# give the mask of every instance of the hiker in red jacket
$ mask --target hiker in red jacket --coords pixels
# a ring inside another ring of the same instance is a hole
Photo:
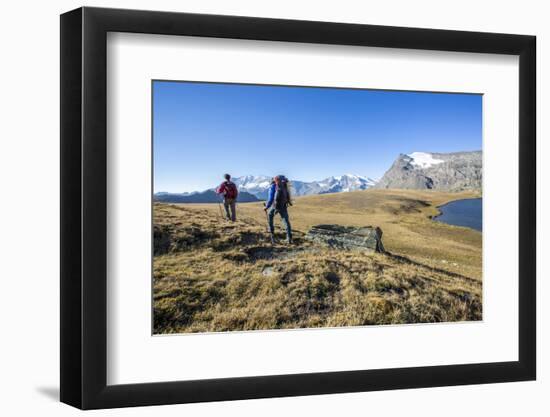
[[[238,191],[237,187],[231,180],[230,174],[225,174],[224,177],[225,181],[221,183],[219,187],[216,189],[216,193],[223,195],[223,201],[226,214],[228,220],[235,221],[236,219],[236,200],[238,195]]]

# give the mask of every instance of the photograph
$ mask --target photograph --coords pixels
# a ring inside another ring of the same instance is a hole
[[[477,94],[153,80],[152,85],[153,209],[153,334],[294,329],[478,321],[482,318],[482,95]]]

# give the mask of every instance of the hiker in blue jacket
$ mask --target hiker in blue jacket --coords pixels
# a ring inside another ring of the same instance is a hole
[[[272,243],[275,243],[274,234],[274,218],[275,214],[279,214],[285,227],[287,236],[287,241],[290,245],[292,242],[292,232],[288,212],[288,206],[292,205],[290,194],[288,187],[288,179],[282,175],[274,177],[268,192],[268,198],[264,210],[267,214],[271,240]]]

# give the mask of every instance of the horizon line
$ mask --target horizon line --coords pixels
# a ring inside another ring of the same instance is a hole
[[[298,179],[294,181],[304,182],[303,183],[321,182],[330,178],[336,178],[346,176],[354,176],[373,181],[373,182],[377,183],[382,178],[374,178],[370,176],[348,173],[344,173],[346,174],[328,176],[320,180],[303,181]],[[153,194],[165,193],[169,194],[173,194],[198,193],[216,189],[216,186],[202,190],[184,191],[178,191],[180,192],[172,191],[164,191],[166,190],[158,191],[154,191]],[[249,174],[245,174],[247,175],[231,176],[231,180],[246,177],[264,177],[273,178],[273,176],[265,175],[261,174],[257,175]],[[293,180],[289,179],[289,181],[292,185]]]
[[[378,182],[388,170],[388,168],[380,178],[375,178],[371,176],[350,173],[346,173],[338,175],[333,175],[323,178],[320,180],[313,180],[309,181],[295,180],[306,183],[319,182],[331,178],[346,176],[354,176],[363,178]],[[214,190],[216,186],[200,190],[184,191],[165,191],[167,190],[156,191],[153,189],[153,196],[160,193],[175,194],[184,194],[204,192],[210,190]],[[416,151],[409,153],[400,153],[396,159],[401,155],[410,155],[414,153],[442,154],[450,154],[474,152],[483,152],[483,149],[476,150],[470,150],[447,152],[432,152]],[[254,177],[266,177],[273,178],[269,175],[259,174],[256,175],[252,174],[245,174],[243,175],[235,176],[231,176],[231,179],[236,179],[249,176]],[[154,178],[153,180],[153,187],[154,189]],[[289,181],[292,183],[292,180]]]

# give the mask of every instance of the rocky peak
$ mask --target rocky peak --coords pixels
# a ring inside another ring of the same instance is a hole
[[[482,189],[482,151],[476,151],[472,152],[440,153],[414,152],[409,154],[400,154],[390,168],[376,185],[377,188],[418,189],[435,189],[451,191],[457,191],[467,189]]]

